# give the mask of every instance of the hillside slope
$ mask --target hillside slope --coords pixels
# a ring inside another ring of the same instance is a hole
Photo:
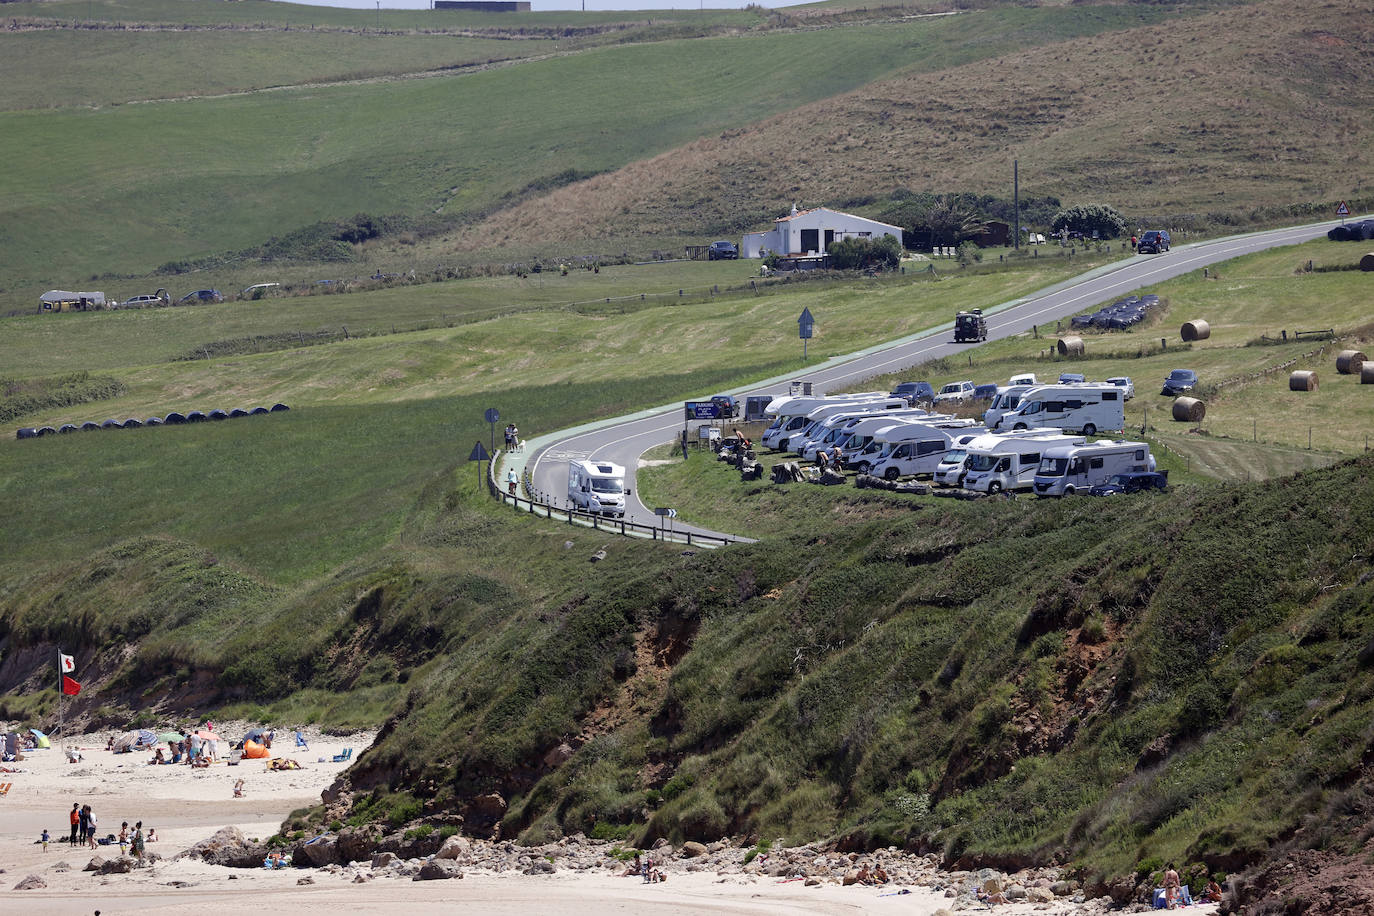
[[[1184,218],[1215,213],[1225,223],[1257,207],[1337,200],[1369,186],[1374,130],[1365,114],[1374,107],[1374,18],[1359,0],[1310,5],[1297,17],[1283,0],[1267,0],[1258,4],[1040,47],[932,73],[913,72],[769,118],[748,128],[698,140],[647,161],[573,185],[492,217],[461,236],[459,246],[477,248],[497,243],[550,243],[570,239],[738,232],[763,227],[794,204],[874,206],[894,190],[981,192],[1010,197],[1011,159],[1020,158],[1021,194],[1052,195],[1070,203],[1107,201],[1134,217]]]

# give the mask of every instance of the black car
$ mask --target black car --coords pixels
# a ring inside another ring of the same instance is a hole
[[[716,260],[727,259],[731,260],[738,259],[739,255],[737,246],[731,242],[722,240],[713,242],[708,248],[708,260]]]
[[[1163,472],[1130,472],[1113,475],[1104,483],[1093,486],[1089,491],[1090,496],[1107,496],[1121,494],[1127,494],[1151,490],[1164,490],[1167,486],[1167,471]]]
[[[933,402],[935,395],[933,387],[929,382],[923,381],[915,382],[902,382],[896,385],[889,396],[903,398],[913,407],[919,402]]]
[[[1163,385],[1161,394],[1167,396],[1176,396],[1193,390],[1197,384],[1198,380],[1197,374],[1194,370],[1176,369],[1170,372]]]
[[[203,289],[195,291],[184,296],[179,299],[177,303],[202,302],[216,303],[223,302],[223,296],[218,290],[212,289]]]
[[[1137,253],[1162,253],[1170,250],[1171,239],[1168,230],[1148,230],[1143,233],[1138,242]]]

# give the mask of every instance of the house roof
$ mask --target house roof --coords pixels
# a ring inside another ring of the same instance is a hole
[[[858,220],[880,226],[900,230],[900,227],[869,218],[821,207],[816,207],[805,210],[795,211],[775,220],[775,224],[780,224],[803,216],[822,211],[846,218]]]

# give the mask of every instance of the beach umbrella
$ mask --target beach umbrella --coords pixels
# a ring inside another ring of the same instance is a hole
[[[179,731],[172,730],[157,735],[157,741],[160,743],[170,743],[182,741],[184,737]]]
[[[50,743],[48,737],[42,732],[35,728],[30,728],[29,730],[35,737],[36,741],[35,743],[37,748],[50,748]]]
[[[249,730],[245,735],[244,741],[252,740],[253,741],[260,742],[266,733],[266,730],[262,728],[255,728]]]
[[[155,733],[147,729],[139,729],[137,732],[137,739],[134,745],[147,748],[151,748],[158,743]]]

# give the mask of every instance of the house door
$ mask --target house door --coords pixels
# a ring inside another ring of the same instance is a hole
[[[826,229],[824,232],[825,246],[821,251],[828,251],[829,246],[833,243],[835,232],[831,229]]]
[[[819,229],[803,229],[800,231],[801,251],[798,253],[805,253],[815,251],[821,251],[819,244]]]

